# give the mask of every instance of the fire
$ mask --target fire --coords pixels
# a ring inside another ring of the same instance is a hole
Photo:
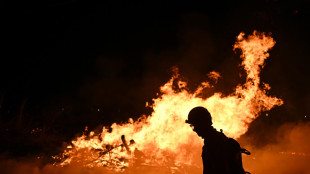
[[[202,169],[202,165],[200,157],[203,144],[202,139],[195,134],[190,127],[185,122],[188,113],[193,107],[200,106],[204,106],[210,111],[213,121],[213,126],[218,130],[222,129],[227,136],[237,138],[246,132],[250,123],[259,116],[261,112],[269,110],[275,106],[281,105],[283,101],[275,97],[267,96],[266,93],[271,87],[266,83],[261,84],[259,75],[264,64],[264,60],[270,55],[266,52],[273,47],[275,42],[270,36],[254,31],[254,33],[246,38],[243,32],[237,38],[234,49],[241,49],[242,53],[241,57],[243,61],[241,65],[247,73],[246,82],[237,86],[234,92],[228,95],[217,93],[208,98],[204,98],[200,97],[203,91],[213,86],[212,82],[202,82],[194,92],[190,92],[186,87],[187,83],[181,80],[176,67],[174,70],[174,75],[167,83],[160,87],[160,94],[157,98],[153,99],[152,106],[147,103],[147,107],[151,107],[153,111],[151,115],[141,117],[135,121],[131,118],[126,124],[120,124],[114,123],[110,127],[113,131],[109,131],[109,127],[104,127],[99,135],[95,135],[93,131],[87,135],[83,135],[72,142],[72,146],[68,147],[63,154],[57,157],[61,159],[61,162],[57,164],[63,166],[71,164],[79,164],[90,167],[99,166],[103,166],[118,171],[131,166],[156,166],[167,167],[171,171],[183,169],[188,166]],[[215,84],[220,76],[219,72],[210,72],[209,77]]]

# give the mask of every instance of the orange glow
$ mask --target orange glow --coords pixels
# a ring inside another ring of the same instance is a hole
[[[223,131],[228,137],[238,138],[247,131],[250,123],[259,116],[261,112],[269,110],[275,106],[281,105],[283,101],[275,97],[267,96],[266,93],[271,87],[267,84],[261,84],[259,74],[264,64],[264,60],[270,55],[266,52],[273,47],[275,42],[270,36],[254,31],[254,33],[246,38],[243,32],[238,37],[233,49],[242,49],[242,66],[247,74],[246,83],[238,85],[233,93],[226,95],[219,93],[214,93],[210,98],[201,98],[201,93],[214,85],[209,82],[202,82],[193,93],[186,88],[187,83],[180,80],[177,68],[174,68],[174,75],[167,83],[160,87],[160,95],[156,98],[154,98],[152,104],[147,103],[146,106],[153,109],[152,115],[144,116],[135,121],[131,119],[125,124],[119,124],[115,123],[111,125],[112,130],[110,133],[108,127],[103,127],[101,134],[97,135],[92,132],[88,135],[83,135],[72,142],[72,146],[68,147],[64,153],[56,158],[61,158],[61,162],[55,165],[63,166],[71,164],[79,164],[90,167],[99,166],[104,166],[112,170],[119,171],[127,167],[134,166],[138,164],[146,166],[165,166],[172,170],[186,166],[194,167],[201,170],[202,166],[201,157],[201,149],[203,145],[202,139],[193,132],[190,126],[185,123],[188,113],[193,107],[200,106],[204,106],[210,111],[213,121],[213,126],[218,130],[223,129]],[[217,72],[211,72],[208,76],[215,84],[221,75]],[[176,82],[179,89],[175,91],[173,87]],[[121,135],[125,135],[126,143],[121,139]],[[133,139],[135,143],[128,141]]]

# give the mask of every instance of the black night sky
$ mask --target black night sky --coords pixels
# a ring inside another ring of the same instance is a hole
[[[2,18],[3,53],[1,57],[0,68],[0,153],[17,157],[35,154],[52,154],[61,151],[62,143],[70,141],[74,137],[82,133],[86,125],[92,130],[104,125],[109,125],[114,122],[127,121],[129,117],[137,118],[142,114],[147,114],[152,111],[145,107],[145,103],[155,97],[160,88],[171,76],[172,66],[178,66],[182,75],[193,89],[206,78],[205,74],[213,70],[220,72],[223,77],[214,90],[229,93],[236,84],[240,83],[240,61],[239,54],[232,51],[236,36],[242,31],[249,35],[255,30],[270,33],[277,43],[272,50],[261,75],[263,82],[269,83],[271,87],[270,94],[284,99],[284,105],[270,110],[268,118],[262,116],[255,120],[249,130],[248,134],[270,135],[282,124],[289,122],[308,122],[310,117],[309,40],[309,4],[305,1],[258,0],[216,1],[212,2],[206,1],[142,1],[136,2],[124,0],[95,2],[80,0],[50,0],[46,1],[15,1],[5,6]],[[260,141],[256,145],[262,145]]]

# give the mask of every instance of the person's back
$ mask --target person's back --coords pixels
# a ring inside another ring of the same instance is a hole
[[[227,141],[227,137],[223,134],[214,130],[215,131],[209,134],[211,135],[207,137],[209,138],[204,138],[204,144],[202,154],[203,165],[204,167],[203,173],[206,174],[226,174],[230,173],[230,167],[228,164],[229,161],[225,154],[227,153],[226,151],[225,142]]]
[[[204,143],[202,155],[203,163],[203,174],[241,174],[245,173],[242,166],[241,153],[241,149],[239,143],[235,140],[231,138],[226,137],[222,132],[219,132],[212,127],[212,119],[210,114],[206,108],[200,107],[194,107],[190,112],[188,116],[188,120],[186,120],[186,123],[189,123],[193,129],[198,135],[204,139]]]

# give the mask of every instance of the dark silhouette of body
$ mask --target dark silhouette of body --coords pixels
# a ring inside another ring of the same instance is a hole
[[[241,154],[242,150],[238,142],[231,138],[226,137],[223,133],[218,131],[212,127],[212,119],[210,114],[206,108],[202,107],[195,107],[189,112],[188,119],[186,123],[190,124],[193,129],[198,135],[204,139],[204,143],[202,155],[203,165],[203,174],[242,174],[246,173],[243,168],[242,163]]]

